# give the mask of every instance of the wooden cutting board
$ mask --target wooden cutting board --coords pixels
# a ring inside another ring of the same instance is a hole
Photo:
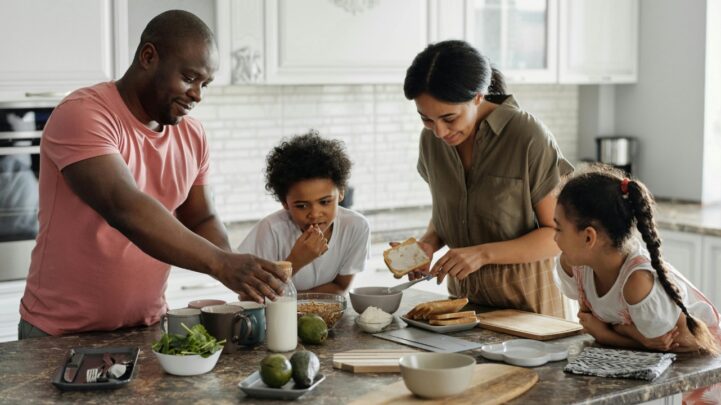
[[[542,340],[549,340],[572,335],[580,333],[582,326],[578,323],[555,317],[511,309],[507,309],[476,314],[480,322],[479,327],[494,331],[531,339]]]
[[[339,369],[356,373],[397,373],[401,371],[398,363],[401,356],[408,354],[420,353],[419,351],[411,349],[394,349],[392,350],[354,350],[336,353],[333,356],[333,367]]]
[[[498,364],[481,364],[476,366],[469,388],[455,396],[432,400],[425,400],[414,395],[409,391],[402,380],[387,386],[380,390],[376,390],[357,399],[350,405],[381,404],[413,404],[417,403],[432,404],[472,404],[489,405],[502,404],[523,394],[535,385],[539,377],[534,371],[525,368]]]

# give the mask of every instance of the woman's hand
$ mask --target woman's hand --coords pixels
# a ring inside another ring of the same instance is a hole
[[[452,276],[461,281],[480,268],[485,264],[480,250],[480,246],[470,246],[472,247],[457,248],[451,249],[442,257],[434,265],[430,272],[431,274],[436,276],[439,285],[446,276]]]
[[[323,254],[328,250],[328,241],[319,227],[314,225],[307,228],[296,241],[287,259],[293,263],[294,270],[297,271]]]
[[[623,325],[618,324],[613,326],[614,331],[619,334],[632,338],[642,344],[645,348],[656,351],[672,351],[680,346],[676,340],[680,332],[676,326],[670,331],[663,335],[653,338],[647,338],[641,334],[633,324]]]
[[[408,273],[407,274],[410,281],[417,279],[423,278],[429,275],[430,263],[426,265],[413,270]],[[428,257],[432,260],[434,252],[434,248],[431,244],[419,241],[417,241],[418,244]],[[392,248],[400,244],[399,242],[391,242],[389,244]]]

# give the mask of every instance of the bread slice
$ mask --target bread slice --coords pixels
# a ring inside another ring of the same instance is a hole
[[[426,265],[430,263],[431,259],[420,246],[415,239],[411,237],[397,246],[392,247],[384,251],[383,255],[385,263],[393,274],[395,278],[400,278],[404,275],[413,270]]]
[[[429,315],[429,319],[432,320],[453,319],[470,317],[475,319],[476,313],[472,310],[468,311],[457,312],[449,313]]]
[[[406,316],[407,318],[415,320],[422,320],[429,319],[430,315],[453,313],[460,311],[464,306],[468,304],[468,298],[460,298],[458,299],[440,300],[427,302],[416,305]]]
[[[430,325],[443,326],[451,325],[466,324],[478,322],[475,316],[473,317],[465,317],[453,319],[432,319],[428,321]]]

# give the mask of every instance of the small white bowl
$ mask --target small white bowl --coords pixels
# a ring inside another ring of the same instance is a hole
[[[402,356],[399,362],[401,374],[406,387],[417,396],[427,398],[439,398],[456,395],[468,388],[473,375],[476,362],[475,358],[467,355],[455,353],[421,353]]]
[[[218,350],[207,358],[204,358],[199,355],[171,355],[163,354],[153,351],[160,363],[162,367],[167,373],[180,376],[188,376],[204,374],[212,370],[215,366],[221,354],[222,350]]]
[[[388,321],[378,322],[364,322],[359,315],[356,319],[356,323],[362,331],[369,333],[376,333],[381,331],[385,328],[392,323],[393,319],[391,317]]]

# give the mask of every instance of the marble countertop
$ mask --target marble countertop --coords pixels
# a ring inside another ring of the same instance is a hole
[[[176,377],[164,373],[151,350],[151,343],[160,336],[156,326],[104,333],[89,333],[71,336],[40,338],[0,344],[0,398],[7,403],[62,402],[105,403],[125,402],[142,403],[154,402],[175,403],[274,403],[270,401],[244,397],[237,384],[257,369],[260,361],[267,353],[263,346],[222,355],[213,371],[204,375],[189,377]],[[721,381],[721,360],[691,355],[679,355],[678,359],[663,375],[653,382],[634,380],[580,376],[564,373],[565,361],[554,362],[532,369],[539,374],[540,381],[530,390],[509,404],[546,404],[551,397],[554,404],[631,404],[658,398]],[[300,403],[327,404],[346,403],[370,391],[377,390],[401,380],[399,374],[354,374],[332,368],[332,353],[354,349],[393,349],[401,346],[361,332],[353,323],[356,314],[350,308],[324,345],[305,347],[320,355],[321,371],[327,378],[314,390],[299,399]],[[136,377],[126,386],[113,391],[61,392],[50,383],[51,379],[71,347],[138,346],[141,350]],[[494,343],[514,338],[507,335],[477,328],[453,336],[486,343]],[[569,347],[570,357],[577,355],[583,347],[593,344],[590,335],[579,335],[552,341]],[[400,311],[405,312],[416,304],[440,296],[411,289],[405,293]],[[486,362],[476,350],[471,353],[480,362]]]
[[[704,206],[692,203],[682,203],[661,201],[657,203],[656,220],[658,228],[716,236],[721,236],[721,204]],[[395,240],[403,240],[411,236],[420,236],[425,230],[431,218],[431,206],[420,206],[375,211],[363,213],[371,224],[373,244]],[[233,247],[237,246],[255,223],[255,221],[248,221],[226,224]]]

